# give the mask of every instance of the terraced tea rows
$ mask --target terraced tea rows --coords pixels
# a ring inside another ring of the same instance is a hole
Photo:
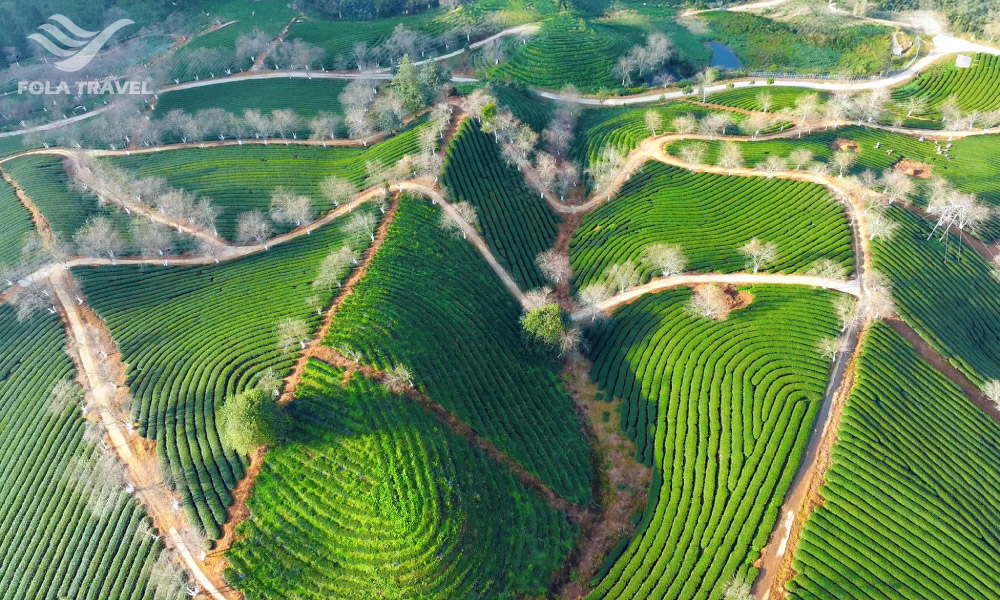
[[[380,160],[386,171],[405,154],[418,154],[417,130],[412,128],[400,134],[370,147],[349,147],[327,148],[312,146],[286,146],[278,140],[267,146],[253,145],[182,149],[153,154],[135,155],[110,159],[117,165],[133,171],[137,176],[163,176],[172,186],[210,198],[222,211],[217,221],[219,233],[227,239],[234,240],[239,212],[256,209],[267,212],[270,206],[272,190],[280,186],[311,197],[314,216],[333,209],[332,203],[321,195],[319,186],[322,180],[332,175],[348,179],[361,188],[366,187],[366,163]],[[275,232],[290,230],[291,225],[274,224]]]
[[[4,223],[4,233],[0,238],[0,271],[18,263],[23,240],[25,235],[35,230],[31,215],[18,199],[13,188],[5,182],[0,182],[0,222]]]
[[[533,473],[554,490],[574,502],[587,503],[591,488],[589,452],[571,401],[559,385],[553,360],[524,341],[518,319],[522,310],[469,243],[440,229],[440,211],[422,200],[404,199],[385,243],[370,265],[366,275],[339,309],[326,344],[359,352],[363,361],[383,371],[401,364],[411,369],[415,385]]]
[[[100,206],[94,196],[76,191],[70,188],[70,180],[63,166],[61,156],[30,155],[5,163],[4,168],[17,183],[27,194],[42,213],[53,232],[66,240],[71,240],[74,233],[84,225],[88,219],[95,217],[108,217],[123,233],[127,228],[128,219],[125,213],[107,206]]]
[[[173,91],[161,94],[153,113],[154,118],[161,118],[172,110],[182,110],[192,115],[200,110],[219,108],[239,116],[246,110],[257,110],[267,113],[277,109],[291,109],[304,119],[310,118],[322,111],[338,114],[343,113],[338,99],[348,82],[344,80],[276,78],[227,82],[222,88],[215,86],[204,86]]]
[[[551,247],[556,236],[559,219],[538,194],[527,187],[520,171],[505,164],[498,148],[489,135],[481,132],[476,121],[465,120],[449,148],[443,180],[454,202],[467,201],[477,208],[485,239],[501,263],[524,288],[541,287],[545,281],[535,262],[535,256]]]
[[[817,95],[821,103],[825,101],[829,94],[807,89],[766,85],[764,81],[759,81],[759,87],[734,89],[713,93],[708,96],[708,102],[715,104],[753,111],[765,111],[760,99],[760,95],[766,95],[771,103],[766,112],[772,112],[785,111],[794,107],[797,99],[807,95]]]
[[[0,307],[0,417],[4,424],[0,431],[0,581],[0,598],[152,599],[154,591],[148,584],[148,570],[159,551],[140,507],[120,486],[98,487],[88,471],[96,468],[91,460],[100,450],[84,441],[84,424],[77,399],[61,403],[47,399],[57,384],[71,378],[74,367],[65,352],[65,334],[57,316],[44,313],[22,323],[17,321],[14,307],[3,303]]]
[[[1000,138],[992,135],[976,136],[954,140],[949,151],[952,161],[935,151],[935,144],[931,139],[920,143],[919,138],[859,127],[847,127],[839,130],[821,131],[802,137],[744,143],[740,144],[747,165],[756,165],[772,154],[787,158],[794,149],[801,148],[811,151],[818,161],[830,163],[834,152],[832,148],[835,140],[842,139],[856,142],[858,147],[857,163],[848,171],[857,175],[866,168],[879,172],[892,167],[901,160],[908,160],[929,165],[930,174],[948,179],[961,191],[975,194],[978,198],[995,207],[1000,204]],[[977,234],[988,243],[1000,238],[1000,219],[994,218],[985,224]],[[704,161],[716,164],[719,142],[704,142],[709,145]],[[672,143],[667,149],[674,154],[690,140]],[[917,197],[917,203],[926,207],[926,199]],[[795,163],[790,163],[789,168],[795,168]]]
[[[990,265],[954,236],[944,242],[939,242],[940,233],[927,240],[933,225],[921,217],[892,206],[888,214],[902,226],[888,243],[876,240],[872,248],[873,267],[888,276],[895,286],[894,297],[897,313],[937,349],[951,363],[974,381],[981,384],[988,379],[1000,379],[1000,290],[1000,284],[992,277]]]
[[[648,295],[616,311],[607,327],[591,335],[593,363],[592,378],[608,396],[623,398],[622,423],[629,436],[636,440],[641,460],[654,467],[653,491],[635,538],[604,567],[608,571],[588,598],[655,599],[719,598],[731,579],[752,581],[758,570],[752,566],[768,537],[799,462],[821,401],[830,365],[815,350],[820,338],[836,335],[839,327],[831,309],[834,293],[816,290],[754,286],[745,291],[753,296],[753,302],[721,322],[691,317],[686,306],[691,293],[683,289]]]
[[[656,243],[680,244],[689,261],[688,270],[699,271],[732,272],[746,270],[746,260],[738,249],[753,238],[778,244],[777,257],[764,269],[777,272],[801,272],[818,260],[829,259],[851,270],[854,264],[850,229],[844,209],[822,186],[779,179],[732,177],[692,172],[656,162],[648,162],[626,184],[616,198],[588,214],[570,242],[570,257],[574,273],[574,289],[599,281],[610,266],[631,260],[639,264],[642,282],[661,274],[642,261],[643,248]]]
[[[893,92],[893,99],[905,105],[912,96],[918,98],[925,104],[923,109],[919,114],[940,118],[942,105],[952,96],[964,112],[977,111],[988,111],[1000,108],[1000,96],[995,92],[1000,86],[1000,57],[986,54],[975,54],[973,58],[973,65],[968,68],[957,68],[951,58],[945,64],[922,73],[913,81]]]
[[[342,388],[342,373],[320,362],[309,363],[295,400],[288,407],[294,427],[287,443],[268,453],[249,504],[250,518],[238,526],[239,539],[227,555],[232,567],[226,576],[252,600],[285,597],[292,591],[301,599],[365,599],[382,596],[429,599],[534,597],[544,593],[551,572],[563,563],[577,534],[564,515],[549,507],[500,466],[462,438],[455,435],[408,398],[392,395],[379,385],[355,376]]]
[[[90,304],[104,319],[127,364],[127,383],[136,400],[133,412],[141,434],[158,441],[157,451],[179,488],[192,523],[199,525],[213,538],[218,537],[232,489],[243,474],[244,460],[222,444],[216,427],[215,410],[226,396],[247,388],[268,368],[285,375],[296,355],[279,351],[277,325],[284,318],[304,319],[311,330],[321,319],[305,300],[317,292],[309,287],[323,258],[350,239],[341,231],[345,220],[339,220],[332,225],[259,254],[219,265],[177,268],[169,267],[142,268],[129,266],[73,269]],[[327,304],[333,292],[318,292],[319,305]]]
[[[826,482],[820,491],[824,502],[808,519],[795,558],[796,577],[790,582],[791,598],[805,600],[919,598],[979,599],[1000,588],[1000,535],[995,525],[1000,509],[1000,426],[970,402],[955,385],[923,361],[910,344],[884,324],[879,323],[869,332],[861,358],[856,383],[846,405]]]
[[[508,57],[506,61],[489,69],[492,75],[502,78],[511,78],[531,86],[549,89],[558,89],[567,84],[572,84],[584,91],[595,92],[602,88],[614,89],[621,88],[621,81],[614,78],[612,71],[618,58],[628,53],[633,46],[642,40],[624,36],[614,29],[591,23],[565,15],[546,20],[542,25],[541,31],[525,44],[514,44],[507,42]]]

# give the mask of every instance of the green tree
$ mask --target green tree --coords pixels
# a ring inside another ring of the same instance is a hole
[[[550,345],[558,345],[563,331],[563,323],[561,311],[558,305],[551,303],[540,307],[529,310],[520,319],[523,329],[534,338]]]
[[[400,62],[398,70],[392,81],[391,86],[402,102],[407,112],[412,114],[424,107],[424,96],[418,79],[417,70],[409,56],[404,56]]]
[[[273,397],[260,387],[256,387],[227,398],[219,411],[219,424],[222,437],[224,441],[243,455],[249,455],[260,446],[270,446],[276,443],[284,430],[287,418]]]

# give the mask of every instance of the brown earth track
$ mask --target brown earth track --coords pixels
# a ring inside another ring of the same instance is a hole
[[[28,211],[31,215],[34,224],[37,231],[45,243],[51,245],[54,240],[49,224],[41,211],[28,195],[5,169],[0,166],[0,176],[14,189],[16,196]]]

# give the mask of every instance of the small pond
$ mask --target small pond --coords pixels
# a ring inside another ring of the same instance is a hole
[[[710,64],[711,67],[726,69],[740,69],[744,65],[729,46],[719,42],[712,41],[707,43],[711,48],[713,52]]]

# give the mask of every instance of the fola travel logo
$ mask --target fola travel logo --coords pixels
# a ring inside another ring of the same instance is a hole
[[[49,23],[45,23],[37,28],[43,33],[32,33],[26,37],[37,43],[52,55],[62,59],[54,63],[55,67],[64,72],[71,73],[83,69],[94,59],[112,36],[124,27],[135,23],[129,19],[119,19],[99,32],[88,31],[81,28],[64,15],[54,14],[48,18]],[[112,77],[107,77],[90,81],[18,81],[18,93],[43,94],[90,94],[94,95],[112,94],[147,95],[152,93],[148,88],[148,81],[130,81]]]
[[[129,19],[120,19],[99,32],[93,32],[82,29],[64,15],[54,13],[48,20],[54,23],[45,23],[37,28],[45,33],[33,33],[26,37],[37,43],[54,56],[64,59],[55,63],[55,67],[64,72],[75,72],[89,64],[108,40],[122,28],[135,23]]]

